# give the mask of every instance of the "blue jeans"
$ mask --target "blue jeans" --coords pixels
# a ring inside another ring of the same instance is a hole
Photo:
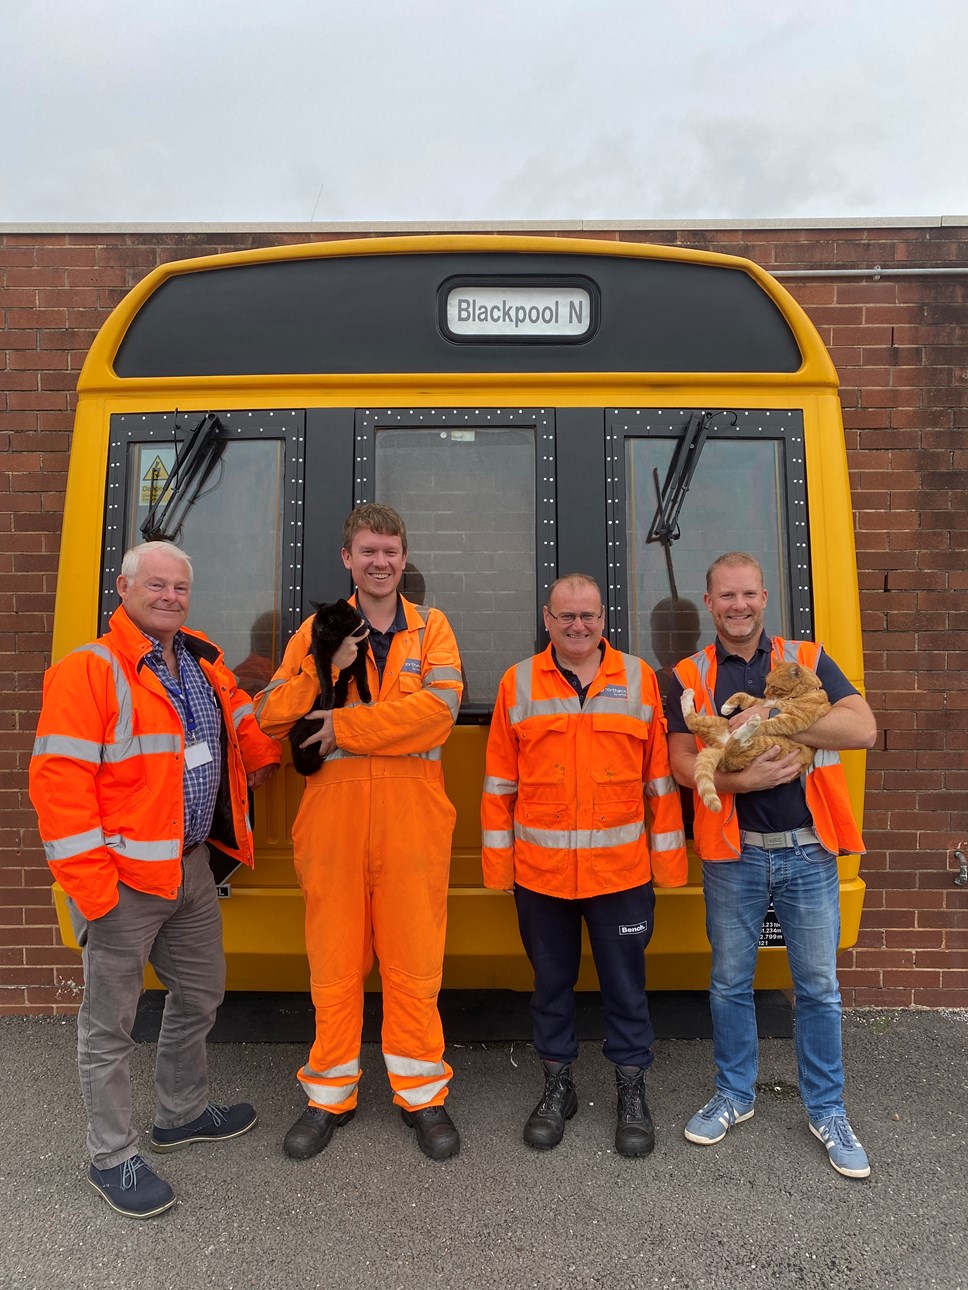
[[[842,1008],[836,972],[836,957],[840,927],[839,882],[836,858],[816,844],[769,851],[746,845],[738,861],[703,862],[707,933],[712,947],[710,1002],[713,1025],[717,1089],[738,1104],[753,1104],[757,1071],[757,1030],[753,990],[759,936],[771,895],[786,944],[795,991],[795,1039],[800,1093],[811,1120],[843,1113]]]

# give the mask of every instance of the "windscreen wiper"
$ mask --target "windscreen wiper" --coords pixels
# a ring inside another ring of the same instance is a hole
[[[219,459],[225,444],[226,434],[224,426],[215,414],[207,413],[190,433],[181,451],[176,448],[175,464],[165,486],[151,506],[140,530],[144,541],[176,541],[186,514],[195,502]]]
[[[647,542],[660,542],[666,546],[681,536],[678,519],[707,438],[712,420],[719,415],[731,416],[733,426],[737,425],[737,414],[731,411],[691,413],[677,444],[664,484],[660,490],[658,482],[658,469],[652,470],[658,500],[656,514],[646,539]]]

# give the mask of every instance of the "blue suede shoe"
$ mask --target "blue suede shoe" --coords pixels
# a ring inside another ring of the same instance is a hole
[[[722,1093],[717,1092],[710,1101],[693,1116],[685,1127],[685,1137],[691,1142],[701,1145],[712,1145],[722,1140],[733,1125],[747,1120],[753,1116],[754,1109],[752,1104],[743,1105],[734,1103]]]
[[[170,1185],[156,1174],[140,1155],[135,1155],[119,1165],[105,1169],[99,1169],[92,1164],[89,1171],[89,1182],[116,1212],[135,1219],[148,1219],[164,1212],[175,1204],[175,1195]]]
[[[205,1111],[190,1123],[172,1128],[162,1128],[156,1125],[152,1129],[149,1145],[156,1152],[169,1152],[194,1143],[222,1141],[242,1135],[251,1129],[257,1121],[257,1115],[253,1107],[247,1103],[236,1104],[231,1106],[209,1103]]]
[[[856,1178],[867,1178],[870,1173],[870,1166],[866,1152],[854,1133],[846,1116],[841,1114],[817,1121],[809,1120],[810,1132],[826,1146],[831,1165],[838,1172],[847,1177]]]

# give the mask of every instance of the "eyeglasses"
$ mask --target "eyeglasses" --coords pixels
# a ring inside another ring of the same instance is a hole
[[[546,607],[546,612],[554,619],[564,626],[572,625],[579,618],[584,626],[592,626],[602,617],[604,610],[604,605],[598,612],[583,612],[579,614],[567,611],[556,614]]]
[[[356,629],[350,633],[350,639],[361,639],[367,635],[369,630],[368,625],[364,622]]]

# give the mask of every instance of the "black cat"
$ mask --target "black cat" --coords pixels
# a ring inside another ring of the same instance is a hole
[[[367,643],[363,617],[346,600],[340,599],[335,602],[317,605],[312,630],[310,653],[316,666],[321,692],[310,711],[344,706],[351,678],[355,678],[360,701],[368,703],[371,697],[367,677],[366,661]],[[294,767],[299,773],[308,776],[319,770],[323,760],[317,743],[304,748],[299,745],[320,729],[320,720],[304,716],[295,723],[289,733]],[[332,663],[334,655],[346,637],[359,635],[356,660],[339,672],[334,689],[332,681]]]

